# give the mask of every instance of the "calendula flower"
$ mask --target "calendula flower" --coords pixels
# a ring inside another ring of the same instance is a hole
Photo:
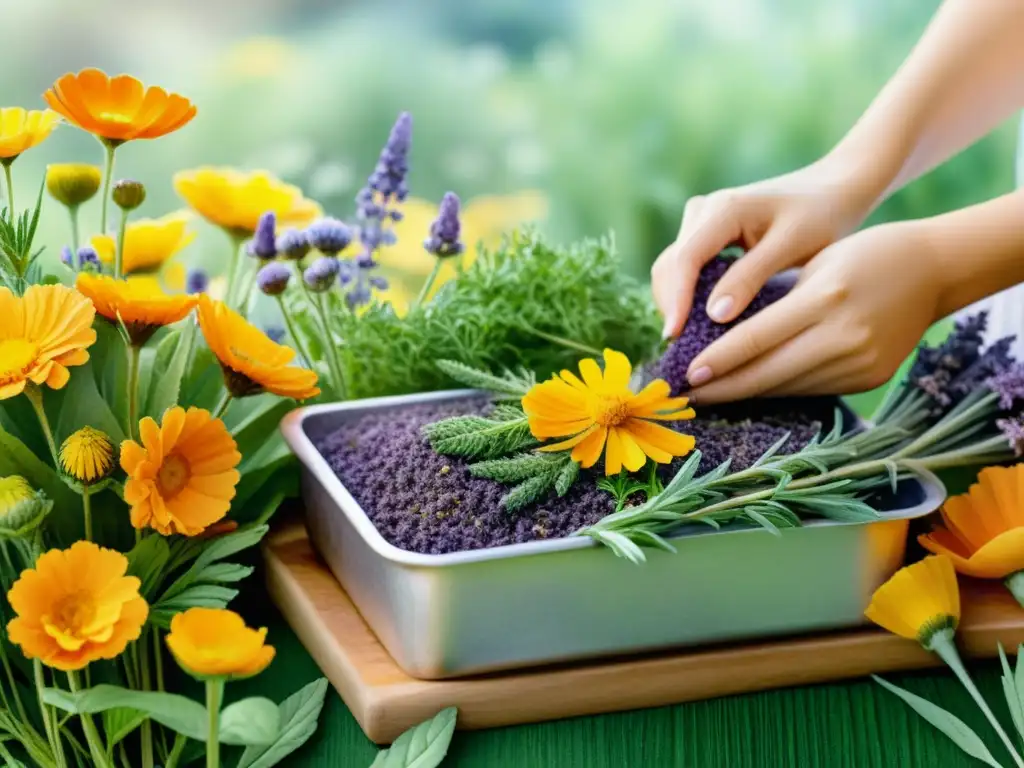
[[[624,465],[630,472],[641,469],[649,457],[659,463],[669,463],[674,457],[688,454],[696,444],[694,439],[653,422],[692,419],[694,415],[685,398],[670,398],[668,383],[656,379],[635,395],[629,387],[632,370],[630,361],[621,353],[606,348],[604,352],[605,367],[603,373],[595,359],[583,359],[579,365],[582,380],[566,369],[548,381],[535,385],[522,400],[532,434],[540,440],[556,437],[570,437],[562,442],[541,446],[540,451],[560,451],[572,448],[572,458],[585,468],[593,466],[604,451],[606,476],[618,474]]]
[[[0,163],[10,163],[23,152],[37,145],[47,138],[59,122],[59,115],[49,110],[27,110],[17,107],[0,108]]]
[[[94,197],[99,190],[102,180],[102,174],[99,166],[77,163],[53,164],[47,166],[45,181],[48,192],[53,198],[69,208],[76,208]]]
[[[101,431],[87,426],[76,431],[65,440],[60,451],[60,460],[62,468],[66,474],[75,480],[86,485],[95,483],[109,475],[114,465],[114,447],[109,437]]]
[[[190,207],[210,222],[237,237],[248,238],[255,233],[261,216],[269,212],[275,215],[277,224],[303,226],[320,216],[320,208],[316,203],[305,198],[299,188],[282,182],[267,171],[245,172],[231,168],[215,167],[203,167],[177,173],[174,177],[174,188]]]
[[[108,276],[80,272],[76,281],[76,288],[93,303],[98,314],[114,323],[123,323],[133,344],[141,346],[160,327],[178,322],[188,315],[196,305],[197,297],[186,295],[169,295],[163,292],[155,282],[144,278],[130,278],[126,280],[117,280]]]
[[[227,388],[234,397],[241,397],[267,392],[299,400],[310,398],[320,393],[315,372],[290,365],[296,354],[292,348],[274,343],[262,332],[224,304],[201,294],[199,298],[199,324],[209,347],[221,364]]]
[[[265,644],[267,628],[250,629],[238,614],[226,609],[195,607],[173,616],[166,642],[179,665],[187,672],[196,678],[222,678],[237,679],[250,677],[260,673],[270,664],[275,654],[273,646]]]
[[[18,297],[5,287],[0,288],[0,401],[13,397],[23,392],[27,384],[46,385],[54,389],[63,388],[69,379],[68,367],[84,364],[90,358],[87,350],[96,340],[96,333],[92,326],[95,314],[92,304],[78,292],[61,285],[35,286],[28,287],[23,297]]]
[[[136,78],[126,75],[110,77],[100,70],[89,68],[74,74],[64,74],[44,95],[47,104],[69,122],[114,146],[135,139],[154,139],[175,131],[187,124],[196,115],[196,108],[187,98],[155,86],[146,87]]]
[[[10,641],[20,646],[26,658],[41,660],[47,666],[66,671],[78,670],[98,659],[111,659],[123,652],[129,642],[138,639],[148,614],[148,606],[139,593],[140,580],[126,574],[129,562],[123,554],[80,540],[67,550],[51,550],[40,557],[33,568],[24,571],[8,593],[10,604],[17,615],[7,625]]]
[[[196,234],[188,229],[189,217],[187,213],[176,212],[157,219],[138,219],[129,223],[125,232],[123,268],[125,274],[157,271],[169,263],[171,259],[195,239]],[[107,235],[96,235],[90,241],[104,264],[111,265],[115,262],[115,239]]]
[[[928,556],[918,563],[901,569],[875,592],[865,614],[868,619],[889,631],[904,638],[917,640],[926,648],[931,649],[937,635],[941,634],[947,638],[954,633],[960,618],[960,598],[953,561],[946,555]]]
[[[137,529],[150,527],[165,535],[180,534],[193,537],[227,515],[240,476],[236,468],[241,459],[236,443],[222,422],[203,409],[174,407],[166,411],[159,426],[151,417],[143,418],[138,425],[141,444],[131,440],[122,442],[120,463],[127,475],[124,498],[131,507],[131,523]]]
[[[0,538],[20,538],[37,529],[52,508],[52,504],[41,491],[34,490],[25,478],[17,475],[0,477]]]

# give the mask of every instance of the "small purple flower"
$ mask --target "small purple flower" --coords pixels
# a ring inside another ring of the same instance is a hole
[[[461,232],[461,224],[459,218],[460,201],[457,195],[452,192],[446,192],[441,202],[437,219],[432,224],[430,228],[430,235],[424,243],[425,250],[440,258],[444,258],[458,255],[462,253],[465,248],[460,240]]]
[[[378,290],[384,291],[388,289],[389,284],[386,278],[382,276],[371,276],[368,281],[370,285]]]
[[[329,256],[335,256],[346,248],[352,240],[352,234],[350,228],[343,222],[335,218],[327,217],[314,222],[308,226],[305,232],[310,246]]]
[[[289,229],[279,236],[276,245],[277,251],[285,258],[296,261],[303,259],[309,252],[311,248],[309,240],[305,231],[294,229]]]
[[[1012,419],[998,419],[995,424],[1006,438],[1016,457],[1024,456],[1024,418],[1019,417]]]
[[[66,245],[61,248],[60,257],[61,262],[66,266],[73,269],[74,267],[74,254],[69,246]]]
[[[276,216],[274,212],[270,211],[261,215],[253,237],[249,244],[248,249],[249,254],[265,261],[275,258],[277,254],[275,233],[276,225]]]
[[[341,285],[346,285],[354,279],[359,270],[357,268],[350,260],[339,260],[339,267],[338,280]]]
[[[265,335],[272,341],[275,343],[280,344],[284,341],[286,334],[285,329],[279,326],[269,326],[264,329]]]
[[[257,272],[256,281],[258,286],[262,293],[269,296],[278,296],[286,291],[292,272],[283,262],[274,261],[266,264]]]
[[[185,291],[189,294],[198,294],[206,292],[209,286],[210,280],[208,273],[204,270],[200,268],[191,268],[187,274]]]
[[[355,308],[366,304],[371,301],[372,295],[368,282],[358,282],[346,295],[346,302],[350,308]]]
[[[98,268],[100,264],[99,255],[95,248],[88,246],[83,246],[78,249],[77,254],[79,269],[94,268]]]
[[[309,288],[316,292],[322,292],[330,289],[336,280],[340,269],[340,264],[337,259],[325,256],[317,259],[304,271],[303,276],[304,281]]]
[[[400,202],[404,200],[408,193],[406,178],[408,171],[408,154],[411,146],[412,128],[412,116],[407,112],[403,112],[399,116],[392,128],[387,141],[381,152],[375,169],[368,181],[369,188],[379,193],[386,201],[393,197]]]
[[[1017,363],[989,379],[985,382],[989,389],[999,396],[999,407],[1004,410],[1011,410],[1017,405],[1024,401],[1024,364]]]
[[[378,266],[378,262],[374,260],[372,252],[367,251],[363,251],[355,258],[355,266],[362,270],[367,270],[375,268]]]

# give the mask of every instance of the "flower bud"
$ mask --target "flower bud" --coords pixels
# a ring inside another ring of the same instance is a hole
[[[275,238],[276,217],[273,211],[264,213],[260,217],[254,235],[248,246],[249,254],[262,260],[269,260],[275,258],[277,254]]]
[[[199,268],[194,268],[189,270],[186,279],[186,293],[191,294],[198,294],[206,292],[209,286],[210,280],[209,275],[203,270]]]
[[[105,433],[86,425],[68,437],[61,446],[59,457],[62,469],[68,477],[83,485],[92,485],[106,478],[114,468],[114,448],[111,440]]]
[[[61,248],[60,257],[61,262],[66,266],[73,269],[74,267],[74,255],[69,246],[66,245]]]
[[[86,202],[96,195],[101,185],[102,177],[100,169],[94,165],[72,163],[70,164],[54,164],[47,167],[45,183],[48,191],[52,197],[62,204],[70,208],[75,208]]]
[[[34,491],[24,478],[17,475],[0,478],[0,538],[19,538],[27,536],[38,528],[52,508],[52,504],[42,492]]]
[[[429,236],[424,243],[425,249],[430,253],[440,258],[445,258],[459,255],[463,252],[464,246],[460,239],[461,231],[461,225],[459,219],[460,200],[453,192],[446,192],[441,202],[437,219],[432,223]]]
[[[112,198],[116,205],[126,211],[131,211],[141,206],[145,199],[146,195],[145,186],[140,182],[126,179],[115,182],[113,186]]]
[[[306,236],[311,246],[325,254],[331,256],[337,255],[349,245],[352,239],[352,234],[350,228],[338,219],[327,217],[314,222],[307,227]]]
[[[266,296],[278,296],[286,290],[291,276],[291,271],[284,263],[275,261],[267,264],[260,269],[256,277],[258,287]]]
[[[279,254],[288,259],[297,261],[302,259],[308,254],[311,249],[306,233],[300,230],[292,229],[288,229],[277,239],[276,248]]]
[[[322,292],[330,289],[335,282],[340,268],[339,262],[333,258],[325,256],[314,261],[312,265],[305,270],[303,276],[304,281],[310,289],[316,292]]]
[[[79,270],[94,269],[99,271],[100,261],[98,253],[96,249],[90,246],[83,246],[78,249],[77,256]]]

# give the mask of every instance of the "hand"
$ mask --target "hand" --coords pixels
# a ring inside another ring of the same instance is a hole
[[[691,381],[707,381],[689,394],[696,403],[715,403],[759,396],[845,394],[872,389],[888,380],[918,343],[925,330],[941,316],[945,292],[944,271],[931,262],[933,253],[922,221],[882,225],[857,233],[823,250],[802,271],[795,287],[787,296],[735,327],[695,358],[688,372]]]
[[[711,294],[706,311],[717,322],[730,322],[743,311],[769,278],[787,268],[802,265],[824,248],[860,224],[882,192],[874,179],[862,181],[846,169],[857,166],[833,156],[828,158],[790,174],[734,189],[719,191],[705,197],[692,197],[687,203],[677,240],[660,254],[652,269],[652,283],[655,301],[665,318],[665,338],[679,334],[690,312],[696,283],[701,268],[731,243],[740,243],[749,252],[729,269]]]

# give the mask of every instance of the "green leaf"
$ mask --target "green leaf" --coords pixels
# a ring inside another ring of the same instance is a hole
[[[73,369],[69,381],[63,389],[48,393],[47,407],[58,446],[71,434],[84,426],[90,426],[101,431],[110,437],[115,446],[125,439],[122,423],[118,421],[110,406],[100,393],[91,369],[93,364],[91,361],[84,365]]]
[[[117,744],[139,727],[149,717],[143,712],[136,709],[124,707],[116,707],[102,712],[103,730],[106,736],[106,749],[109,754]]]
[[[100,685],[76,693],[52,688],[43,689],[43,701],[65,712],[76,714],[94,714],[117,708],[130,708],[143,712],[152,719],[179,733],[204,742],[207,736],[207,719],[205,706],[181,695],[159,692],[136,691],[118,686]]]
[[[118,424],[123,426],[127,421],[128,400],[126,396],[128,376],[128,364],[126,347],[116,327],[106,320],[97,319],[94,325],[97,335],[97,342],[89,349],[92,372],[99,394],[111,410]]]
[[[138,577],[141,582],[140,594],[148,600],[158,586],[170,556],[170,548],[165,538],[158,535],[148,535],[138,542],[127,555],[128,561],[128,574]]]
[[[174,615],[194,607],[223,608],[238,595],[238,590],[210,584],[196,584],[189,587],[170,599],[162,599],[152,606],[149,620],[155,625],[164,628],[168,628]]]
[[[388,748],[379,752],[370,768],[434,768],[440,764],[446,755],[456,726],[457,708],[451,707],[443,710],[433,718],[405,732]]]
[[[304,687],[283,701],[278,708],[281,726],[280,734],[273,743],[263,746],[248,746],[238,764],[237,768],[268,768],[277,764],[305,743],[316,730],[317,722],[323,706],[328,683],[326,678],[320,678]]]
[[[41,490],[60,508],[80,510],[81,503],[77,495],[66,486],[54,469],[38,458],[19,440],[0,427],[0,476],[17,475],[23,476],[34,489]]]
[[[437,367],[448,376],[458,382],[474,389],[478,389],[490,392],[496,395],[502,395],[515,398],[522,398],[535,383],[535,379],[529,374],[518,376],[506,370],[501,376],[477,369],[454,360],[437,360]]]
[[[994,768],[1001,768],[980,738],[963,722],[945,710],[918,696],[896,686],[877,676],[871,676],[879,684],[902,699],[916,712],[930,724],[944,734],[968,755]]]
[[[182,382],[179,400],[181,403],[211,410],[215,408],[224,390],[222,370],[216,358],[203,341],[196,339],[191,361],[188,365]]]
[[[180,595],[191,585],[198,582],[203,571],[212,564],[258,544],[269,529],[267,525],[258,525],[241,529],[232,533],[210,540],[198,554],[192,566],[175,581],[163,594],[161,601],[170,600]]]
[[[1003,672],[1001,682],[1013,723],[1019,735],[1024,739],[1024,684],[1024,662],[1021,651],[1024,650],[1024,646],[1018,649],[1016,674],[1012,671],[1001,642],[998,646],[1000,660]]]
[[[294,406],[293,401],[267,396],[253,412],[251,412],[240,422],[232,427],[232,434],[237,444],[238,451],[246,458],[256,455],[257,451],[273,439],[279,436],[278,429],[283,418]]]
[[[210,583],[231,583],[241,581],[250,575],[254,569],[248,566],[244,566],[232,563],[216,563],[207,567],[199,574],[198,581]]]
[[[142,406],[140,410],[140,417],[149,416],[159,421],[165,410],[177,404],[181,384],[193,339],[195,324],[187,323],[184,331],[172,330],[162,339],[156,349],[147,389],[141,395]]]
[[[274,702],[262,697],[252,697],[234,703],[224,708],[220,713],[218,738],[221,743],[232,745],[265,745],[273,743],[279,736],[281,723],[278,707]]]
[[[579,474],[580,464],[570,458],[559,472],[555,482],[556,493],[560,497],[564,496],[575,482]]]

